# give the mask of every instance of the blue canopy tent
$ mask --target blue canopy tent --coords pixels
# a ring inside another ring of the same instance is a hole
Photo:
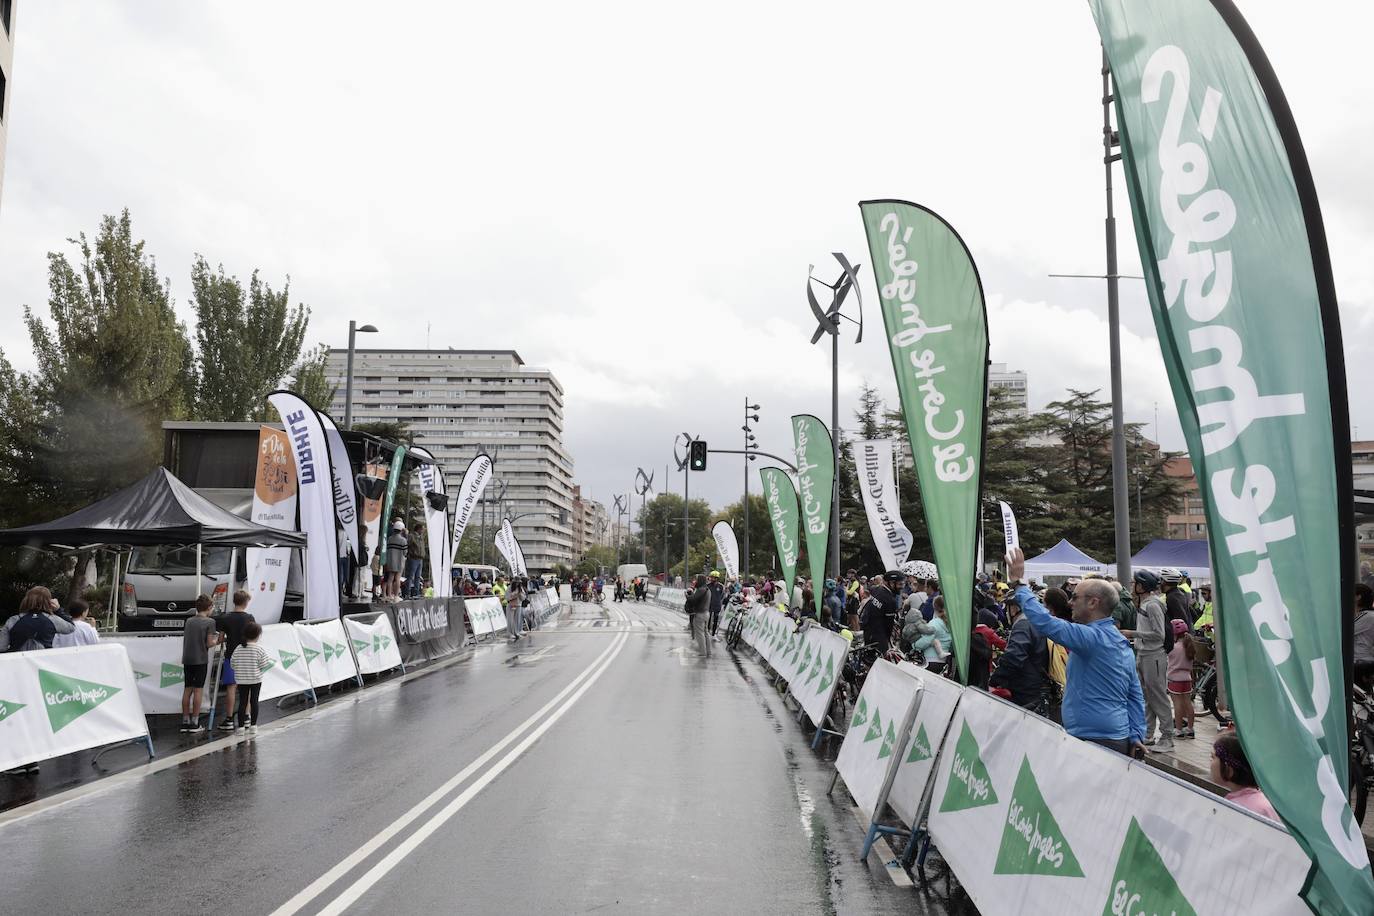
[[[1157,539],[1150,542],[1132,558],[1132,569],[1146,569],[1156,573],[1161,567],[1173,567],[1187,574],[1194,583],[1212,581],[1209,547],[1207,540],[1183,540]]]
[[[1114,565],[1101,563],[1083,552],[1066,540],[1061,539],[1056,545],[1038,556],[1026,560],[1025,574],[1027,578],[1043,581],[1048,577],[1079,577],[1092,573],[1107,575],[1114,575]]]

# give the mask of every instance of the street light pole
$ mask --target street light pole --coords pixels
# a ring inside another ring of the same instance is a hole
[[[352,388],[355,348],[355,337],[357,333],[375,333],[378,329],[370,324],[365,324],[361,328],[357,327],[355,321],[349,320],[349,339],[347,352],[345,386],[345,400],[344,429],[352,429]]]
[[[750,520],[749,488],[750,464],[755,458],[750,449],[756,446],[756,439],[749,424],[751,417],[756,423],[760,416],[755,412],[751,416],[750,412],[759,410],[759,405],[751,403],[747,395],[745,401],[745,422],[742,428],[745,436],[744,445],[744,496],[743,517],[744,521],[743,544],[743,558],[741,572],[742,580],[749,581],[749,542]]]

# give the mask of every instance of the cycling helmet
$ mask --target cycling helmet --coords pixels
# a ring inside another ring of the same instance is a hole
[[[883,578],[886,582],[895,582],[899,583],[904,581],[906,577],[905,573],[899,570],[890,570],[884,573]]]
[[[824,585],[825,588],[829,590],[834,590],[836,587],[836,583],[834,579],[826,579]]]
[[[1164,567],[1159,570],[1159,580],[1166,584],[1177,584],[1181,582],[1183,578],[1183,574],[1177,569],[1170,567]]]
[[[712,570],[710,574],[710,578],[716,579],[721,578],[721,573],[716,570]]]
[[[1148,592],[1152,592],[1158,589],[1160,581],[1159,577],[1150,570],[1136,570],[1132,579]]]

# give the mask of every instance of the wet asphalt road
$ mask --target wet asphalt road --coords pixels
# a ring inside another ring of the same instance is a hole
[[[687,657],[683,615],[650,605],[607,603],[604,609],[582,604],[520,644],[490,643],[420,678],[378,687],[272,724],[256,738],[141,777],[111,781],[110,788],[0,825],[0,862],[5,862],[5,913],[254,913],[585,912],[838,913],[943,912],[939,904],[856,858],[862,834],[842,789],[826,797],[833,768],[810,748],[751,657],[734,658],[720,646],[708,661]]]

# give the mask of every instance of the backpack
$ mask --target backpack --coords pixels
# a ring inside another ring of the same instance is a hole
[[[9,636],[9,652],[15,652],[51,648],[56,629],[44,614],[38,613],[26,613],[19,617],[10,629]]]

